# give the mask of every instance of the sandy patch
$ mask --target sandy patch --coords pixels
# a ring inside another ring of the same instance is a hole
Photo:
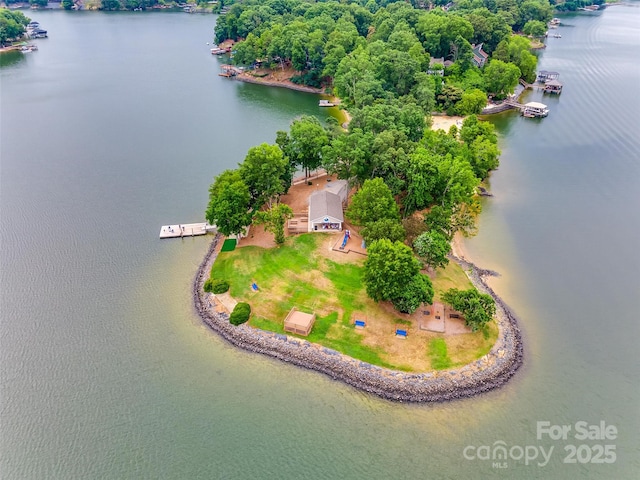
[[[432,116],[432,124],[431,129],[435,131],[440,129],[448,132],[451,126],[455,125],[459,128],[461,128],[464,117],[458,116]]]

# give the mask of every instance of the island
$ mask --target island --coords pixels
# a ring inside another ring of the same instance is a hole
[[[456,246],[460,237],[475,234],[482,196],[490,195],[486,181],[499,164],[498,137],[492,124],[477,116],[484,111],[517,105],[516,88],[538,88],[534,47],[538,48],[554,12],[547,0],[517,2],[506,16],[506,7],[465,2],[447,3],[359,2],[260,2],[248,0],[234,6],[216,22],[216,41],[233,62],[225,65],[230,78],[327,94],[318,106],[334,109],[344,116],[324,125],[312,115],[294,119],[289,130],[276,132],[275,142],[252,147],[237,169],[222,172],[212,182],[205,219],[219,230],[199,270],[193,292],[197,310],[207,325],[235,345],[319,372],[389,400],[419,402],[443,401],[476,395],[504,384],[523,363],[523,344],[516,317],[485,281],[493,273],[471,264]]]

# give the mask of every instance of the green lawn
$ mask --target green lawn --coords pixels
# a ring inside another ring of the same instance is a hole
[[[362,281],[363,268],[359,260],[354,263],[337,263],[328,258],[318,248],[330,234],[312,233],[290,237],[283,246],[270,249],[251,246],[220,252],[212,269],[211,278],[229,281],[231,295],[237,300],[249,303],[252,307],[251,326],[273,332],[284,333],[283,320],[292,307],[308,313],[316,312],[316,323],[306,340],[334,349],[352,357],[372,364],[395,369],[412,370],[412,366],[406,366],[407,359],[398,357],[394,364],[389,362],[387,352],[376,343],[362,344],[366,335],[354,328],[352,315],[356,312],[367,312],[379,320],[386,318],[390,328],[389,339],[396,325],[411,325],[412,321],[399,318],[391,313],[383,311],[380,306],[367,297]],[[470,283],[462,270],[455,264],[449,264],[446,268],[439,271],[434,281],[434,288],[437,295],[452,287],[469,289]],[[432,368],[446,368],[453,363],[447,355],[447,343],[440,338],[427,343]],[[259,288],[257,292],[250,288],[255,281]]]
[[[452,363],[451,359],[448,357],[446,341],[442,338],[433,338],[429,343],[428,350],[428,354],[430,358],[432,367],[437,370],[442,370],[451,367]]]

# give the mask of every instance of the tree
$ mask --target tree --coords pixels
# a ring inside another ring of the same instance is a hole
[[[481,136],[495,144],[497,144],[497,135],[495,131],[495,127],[492,123],[479,120],[476,115],[471,115],[463,121],[462,128],[460,132],[460,137],[465,143],[469,145],[473,143],[475,139]]]
[[[478,89],[469,89],[464,92],[459,102],[455,105],[454,110],[457,114],[462,115],[479,114],[487,104],[487,97],[485,93]]]
[[[444,234],[434,230],[430,230],[420,235],[414,242],[414,247],[418,256],[425,260],[426,264],[433,269],[445,267],[449,262],[447,256],[451,250],[450,239]]]
[[[21,37],[25,31],[25,27],[31,20],[19,11],[13,11],[4,8],[0,8],[0,45],[4,45],[9,39],[17,39]]]
[[[469,162],[474,170],[474,174],[480,179],[485,179],[488,175],[490,171],[496,169],[500,163],[498,159],[500,152],[496,144],[489,139],[481,135],[481,136],[475,138],[468,150],[469,152]]]
[[[250,196],[248,188],[241,178],[238,170],[226,170],[215,178],[214,183],[210,186],[209,193],[209,203],[206,212],[206,218],[209,224],[216,225],[219,232],[226,236],[240,233],[251,223],[250,202]]]
[[[284,226],[287,221],[293,217],[293,210],[287,205],[282,203],[278,203],[272,205],[268,210],[256,212],[254,219],[254,223],[260,225],[260,224],[264,225],[266,230],[274,234],[275,240],[278,245],[284,244],[285,239],[284,230]]]
[[[450,241],[453,237],[454,232],[452,228],[451,220],[452,212],[449,208],[446,208],[439,205],[434,205],[424,216],[424,221],[429,231],[436,232],[447,238]]]
[[[295,165],[299,165],[305,169],[305,175],[308,176],[309,171],[319,167],[322,160],[322,148],[329,144],[329,138],[326,131],[322,126],[316,117],[308,116],[304,116],[299,119],[294,120],[290,128],[290,141],[287,143],[285,153]]]
[[[406,235],[405,230],[401,223],[397,220],[387,218],[367,223],[361,231],[361,234],[367,245],[375,241],[385,238],[394,241],[403,241]]]
[[[414,257],[411,248],[400,242],[392,242],[386,238],[373,242],[367,249],[367,258],[364,264],[364,271],[363,278],[368,296],[376,302],[401,298],[407,285],[411,283],[414,277],[420,273],[420,262]]]
[[[61,5],[63,9],[67,10],[71,10],[74,5],[74,4],[73,0],[62,0]]]
[[[374,141],[374,135],[370,132],[364,133],[362,129],[357,128],[346,134],[341,134],[332,141],[330,146],[325,147],[322,154],[324,167],[332,174],[337,174],[338,178],[348,180],[356,185],[360,185],[366,180],[372,177],[372,145]]]
[[[506,63],[500,60],[494,59],[485,67],[484,74],[488,91],[498,96],[503,97],[507,94],[513,93],[515,87],[521,74],[520,69],[515,65],[510,63]]]
[[[547,29],[546,25],[542,22],[537,20],[530,20],[524,25],[523,29],[523,33],[530,36],[539,37],[543,37]]]
[[[397,310],[403,313],[411,314],[423,303],[431,304],[433,300],[434,288],[428,276],[419,273],[412,278],[398,297],[392,299],[392,303]]]
[[[381,178],[374,179],[365,181],[361,189],[353,195],[350,205],[346,211],[347,218],[356,225],[364,225],[384,219],[399,220],[398,207],[394,199],[390,190]]]
[[[250,148],[243,162],[240,166],[239,170],[241,178],[248,187],[252,202],[252,206],[257,209],[266,202],[270,206],[274,198],[286,192],[290,184],[290,176],[288,163],[278,145],[271,145],[264,143],[258,146]]]
[[[489,294],[483,294],[472,288],[467,290],[450,289],[442,295],[442,300],[449,304],[456,310],[463,314],[465,318],[465,322],[474,332],[482,328],[492,319],[496,312],[495,300]]]
[[[119,0],[101,0],[101,9],[104,10],[120,10],[121,8],[121,4]]]
[[[494,59],[512,63],[520,69],[520,76],[529,82],[534,82],[536,75],[537,57],[531,53],[531,41],[525,37],[519,36],[514,36],[500,42],[495,51],[493,57]]]

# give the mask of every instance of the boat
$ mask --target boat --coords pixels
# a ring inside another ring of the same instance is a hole
[[[30,38],[46,38],[49,36],[48,35],[47,31],[39,28],[32,30],[28,32]]]
[[[226,48],[214,47],[215,48],[211,48],[211,54],[214,55],[220,55],[225,54],[230,52],[230,48]]]
[[[328,100],[324,100],[324,99],[319,101],[319,107],[332,107],[336,105]]]
[[[548,115],[549,111],[546,105],[541,103],[535,102],[529,102],[523,106],[522,110],[522,114],[524,117],[531,118],[545,117]]]
[[[553,38],[561,38],[561,35],[559,34],[555,34],[551,35]]]

